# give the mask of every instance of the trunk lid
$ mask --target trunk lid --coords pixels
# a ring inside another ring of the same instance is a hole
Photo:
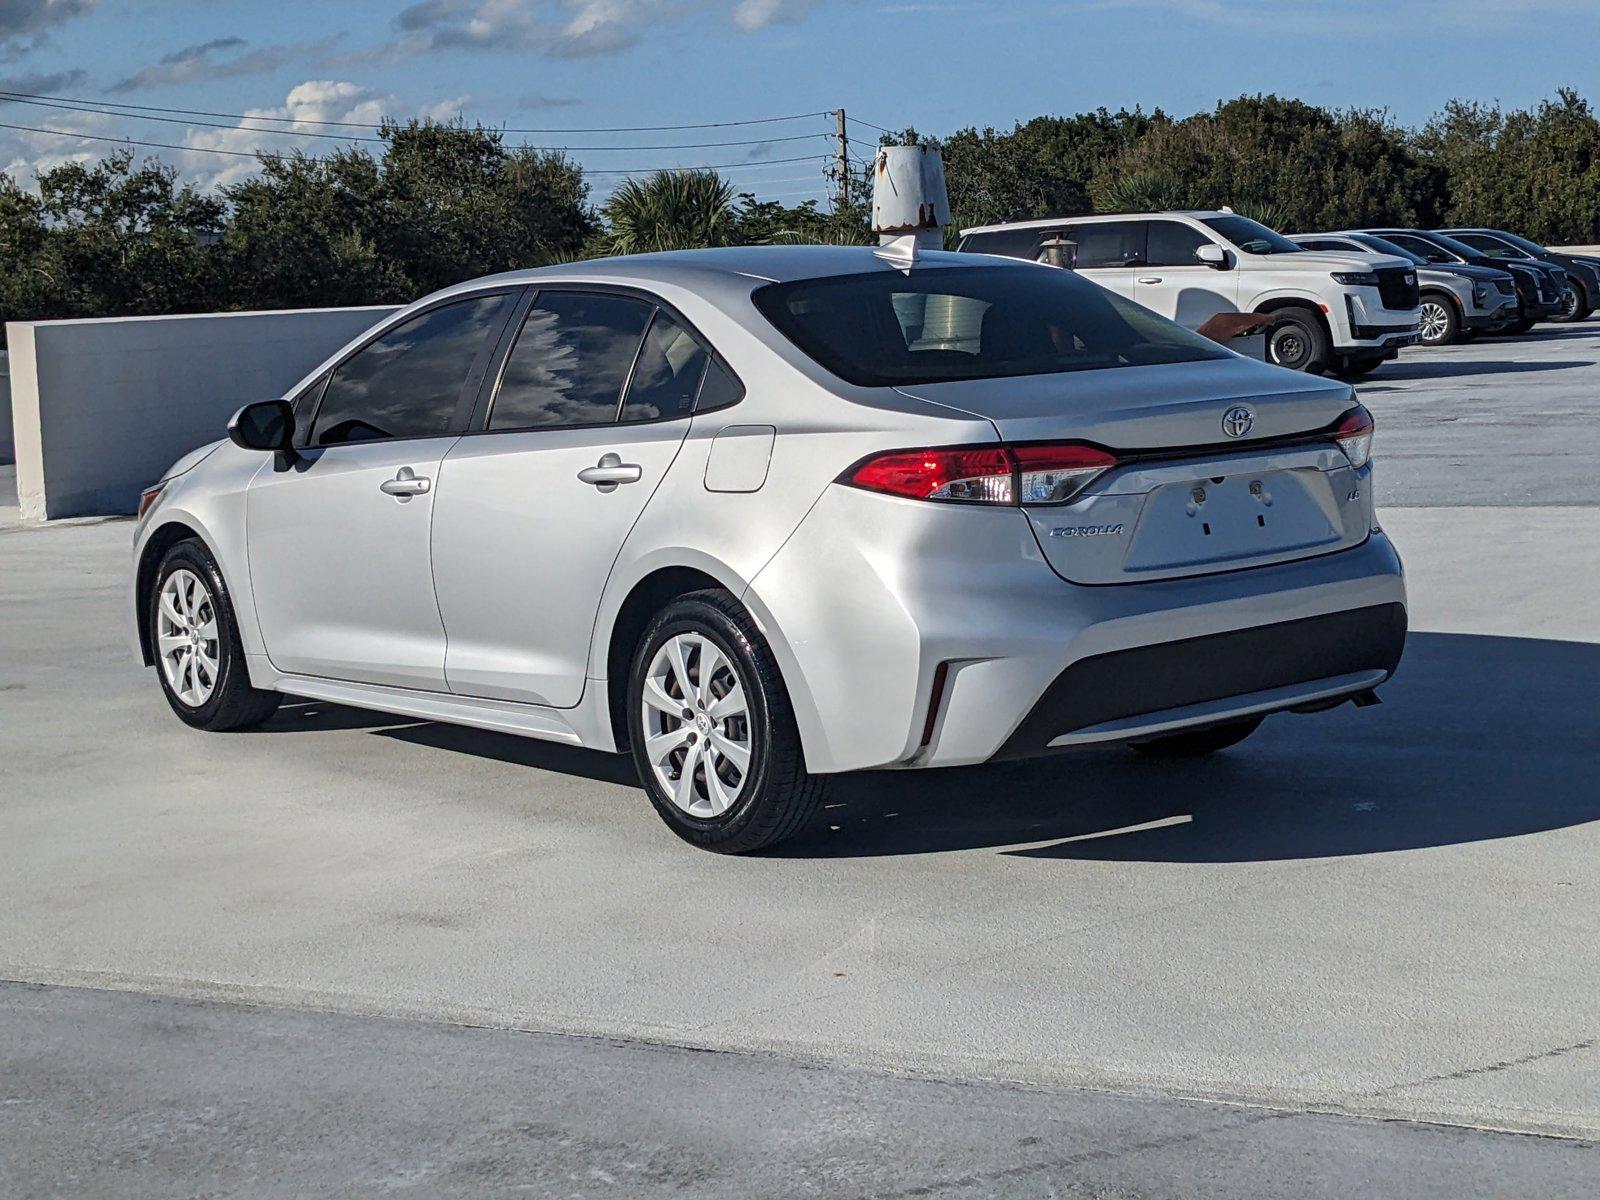
[[[1240,358],[1195,363],[902,387],[907,394],[989,419],[1005,442],[1088,441],[1116,452],[1121,461],[1066,505],[1024,508],[1045,559],[1061,577],[1079,584],[1112,584],[1167,579],[1283,562],[1347,548],[1366,540],[1371,523],[1370,466],[1356,470],[1333,440],[1294,443],[1295,438],[1327,429],[1357,403],[1350,387]],[[1241,436],[1229,436],[1223,417],[1240,406],[1249,410],[1250,428]]]

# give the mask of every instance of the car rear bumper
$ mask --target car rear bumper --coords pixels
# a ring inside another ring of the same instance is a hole
[[[1242,708],[1264,711],[1321,702],[1342,686],[1351,695],[1381,683],[1398,659],[1394,615],[1406,604],[1402,566],[1389,540],[1376,530],[1357,547],[1286,562],[1185,578],[1125,584],[1082,585],[1065,582],[1043,561],[1029,523],[1018,510],[926,504],[831,487],[781,551],[753,581],[744,598],[767,634],[791,694],[810,771],[973,764],[997,757],[1049,752],[1065,734],[1081,740],[1132,740],[1156,730],[1211,723]],[[1106,693],[1073,701],[1080,709],[1059,711],[1070,688],[1092,677]],[[1140,665],[1135,681],[1119,685],[1106,665]],[[1328,630],[1352,633],[1361,653],[1345,648]],[[1241,658],[1269,657],[1269,669],[1253,670]],[[1181,660],[1183,680],[1161,677]],[[1390,614],[1369,630],[1373,609]]]
[[[1402,603],[1392,602],[1091,656],[1077,661],[1059,673],[994,757],[999,759],[1029,757],[1100,741],[1121,741],[1242,716],[1337,701],[1369,690],[1389,677],[1399,663],[1406,635],[1406,609]]]

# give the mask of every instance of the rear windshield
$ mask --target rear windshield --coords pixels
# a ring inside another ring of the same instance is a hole
[[[1063,269],[1042,266],[918,267],[908,274],[890,270],[773,284],[755,291],[753,300],[769,321],[811,359],[841,378],[862,386],[890,386],[1046,374],[1130,366],[1182,363],[1229,357],[1217,344]]]

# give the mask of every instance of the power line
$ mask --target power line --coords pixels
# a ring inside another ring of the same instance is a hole
[[[893,136],[902,131],[892,130],[876,124],[851,116],[847,116],[847,120],[867,127],[882,133]]]
[[[377,129],[382,124],[287,117],[264,116],[147,105],[19,92],[5,92],[0,94],[8,98],[69,104],[94,105],[111,108],[204,117],[214,117],[291,124],[314,124],[348,128]],[[736,127],[771,124],[833,115],[833,109],[781,116],[706,123],[623,127],[503,127],[501,133],[622,133],[679,131]]]
[[[204,147],[94,134],[0,122],[0,128],[114,144],[252,158],[285,157],[281,152],[234,150],[212,147]],[[627,175],[648,174],[658,170],[739,170],[778,165],[788,163],[825,161],[828,156],[819,154],[784,158],[752,160],[734,163],[599,169],[581,168],[587,175]],[[306,161],[321,163],[329,160],[306,155]]]
[[[127,113],[77,102],[34,99],[23,94],[0,91],[0,100],[65,111],[182,125],[264,133],[276,136],[335,139],[354,142],[385,143],[386,138],[354,134],[293,129],[264,129],[196,118]],[[692,143],[652,144],[617,146],[546,146],[524,145],[516,148],[544,151],[589,152],[649,150],[693,149],[749,146],[800,141],[829,135],[821,132],[756,139]],[[247,121],[273,119],[242,116],[238,120]],[[349,123],[353,127],[372,128]]]

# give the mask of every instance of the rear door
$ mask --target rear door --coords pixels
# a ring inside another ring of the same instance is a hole
[[[1229,266],[1219,269],[1199,261],[1196,255],[1201,246],[1218,244],[1199,229],[1178,220],[1154,219],[1148,222],[1144,265],[1135,272],[1135,301],[1193,330],[1220,312],[1238,312],[1239,273],[1236,256],[1228,254]]]
[[[1136,299],[1136,272],[1145,264],[1146,246],[1146,221],[1129,220],[1088,223],[1070,226],[1064,236],[1075,244],[1074,265],[1080,275],[1129,299]]]
[[[703,385],[727,396],[730,374],[686,321],[645,295],[595,289],[543,289],[527,309],[483,415],[447,455],[433,529],[433,570],[448,643],[445,669],[450,689],[458,694],[561,707],[575,706],[583,694],[590,642],[602,591],[622,544],[676,457]]]
[[[433,589],[428,543],[442,460],[463,429],[510,302],[509,293],[495,292],[444,302],[406,320],[360,348],[334,368],[319,397],[307,397],[306,431],[296,464],[279,470],[269,463],[255,476],[247,492],[247,547],[253,597],[269,660],[286,673],[427,690],[444,690],[444,631]]]

